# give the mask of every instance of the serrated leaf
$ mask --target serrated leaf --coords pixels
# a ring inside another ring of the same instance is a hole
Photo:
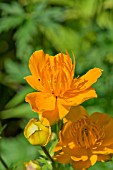
[[[0,33],[5,31],[9,31],[7,30],[12,29],[20,25],[23,21],[23,17],[19,16],[15,16],[17,15],[13,16],[10,16],[4,17],[0,19]]]
[[[63,15],[66,10],[67,9],[64,9],[60,7],[48,8],[44,6],[44,7],[40,9],[39,7],[41,6],[37,5],[37,8],[36,8],[34,13],[33,16],[37,21],[37,22],[42,21],[40,22],[44,23],[51,20],[51,22],[57,21],[61,22],[64,21],[65,16]]]
[[[14,36],[14,37],[16,41],[17,53],[17,57],[23,60],[24,61],[26,61],[26,55],[27,57],[27,61],[29,57],[32,52],[32,50],[33,50],[31,45],[30,44],[33,40],[33,36],[37,33],[37,29],[36,24],[34,20],[28,19],[30,20],[28,20],[22,25],[21,26],[17,31]]]
[[[66,51],[66,50],[70,52],[74,51],[76,50],[77,52],[79,40],[78,36],[75,31],[74,31],[71,29],[67,27],[64,27],[58,24],[54,24],[54,25],[50,27],[46,27],[46,29],[43,27],[41,27],[41,31],[45,34],[47,38],[51,43],[57,51],[67,52]]]
[[[16,2],[11,2],[11,4],[5,3],[0,3],[0,9],[4,12],[6,13],[4,14],[9,14],[13,15],[17,14],[15,15],[23,15],[24,11],[22,7],[19,3],[15,1]]]
[[[24,77],[29,74],[29,72],[28,68],[27,63],[25,65],[21,63],[22,64],[12,61],[14,60],[8,59],[6,60],[5,61],[5,66],[6,72],[9,74],[4,78],[4,82],[13,83],[25,83]]]

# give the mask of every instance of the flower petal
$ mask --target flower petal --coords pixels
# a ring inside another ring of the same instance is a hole
[[[68,92],[66,94],[65,92],[64,98],[59,98],[58,101],[59,99],[59,103],[63,104],[61,105],[76,106],[82,103],[86,100],[87,100],[91,98],[96,98],[97,96],[97,95],[94,89],[93,88],[89,88],[89,89],[82,91],[84,92],[76,93],[72,93],[72,94]]]
[[[57,98],[57,103],[59,114],[59,118],[61,119],[65,117],[65,116],[69,111],[71,106],[67,105],[64,105],[59,102],[62,100],[58,99]]]
[[[35,93],[31,93],[27,95],[25,99],[26,101],[26,102],[30,103],[31,106],[34,111],[38,112],[42,112],[46,111],[53,110],[55,109],[55,105],[56,99],[53,95],[48,94],[50,93],[37,92],[33,92]]]
[[[99,147],[95,150],[91,152],[94,154],[100,154],[107,155],[112,154],[113,156],[113,148],[104,147],[103,145],[103,147]]]
[[[81,156],[80,158],[73,156],[71,156],[71,159],[74,161],[81,161],[79,160],[86,161],[88,158],[88,156]]]
[[[97,157],[98,155],[97,160],[98,161],[104,162],[112,159],[112,155],[111,154],[107,155],[98,154]]]
[[[36,90],[43,91],[44,88],[43,87],[41,84],[41,83],[36,76],[28,76],[24,78],[26,79],[26,80],[30,86]]]
[[[68,114],[66,115],[65,119],[69,121],[69,120],[73,122],[76,122],[81,119],[86,117],[87,115],[88,117],[88,114],[84,107],[82,106],[72,106]]]
[[[78,91],[82,91],[89,88],[89,86],[90,88],[92,84],[94,84],[101,75],[102,74],[102,70],[98,68],[94,68],[94,69],[89,70],[87,73],[79,78],[73,80],[72,87],[74,89]]]
[[[103,140],[103,146],[110,146],[108,145],[113,144],[113,132],[111,130],[113,127],[113,118],[107,114],[103,114],[98,112],[96,112],[91,115],[91,119],[92,119],[102,128],[104,128],[104,132],[105,136]]]
[[[79,170],[85,170],[91,166],[91,161],[89,160],[85,161],[73,161],[71,162],[74,168],[74,169]]]
[[[71,132],[72,128],[72,124],[73,125],[71,121],[69,121],[69,122],[64,124],[62,131],[61,129],[61,133],[60,137],[64,147],[66,146],[64,145],[68,145],[69,148],[72,148],[75,144],[73,142],[73,136]]]
[[[62,150],[63,152],[69,155],[71,156],[69,157],[76,158],[76,161],[83,160],[83,161],[87,160],[90,153],[88,153],[86,148],[84,148],[74,145],[76,144],[72,141],[67,144],[69,145],[63,145]],[[64,144],[64,142],[61,143]]]
[[[50,125],[54,124],[55,123],[59,120],[59,116],[58,109],[56,106],[54,110],[46,111],[41,114],[43,119],[44,118],[45,118],[49,121]]]
[[[54,159],[63,164],[67,164],[70,163],[70,158],[69,154],[63,153],[65,152],[60,152],[60,153],[54,156]]]
[[[29,62],[29,67],[32,74],[32,75],[37,76],[37,79],[40,78],[40,73],[43,68],[44,63],[45,59],[45,55],[47,54],[44,54],[43,50],[38,50],[40,51],[35,51],[31,56]]]

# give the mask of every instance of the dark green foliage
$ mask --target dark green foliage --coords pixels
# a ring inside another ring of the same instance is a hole
[[[28,64],[29,58],[33,51],[43,49],[47,53],[53,55],[61,51],[65,53],[67,49],[72,57],[72,51],[76,57],[76,69],[75,76],[81,75],[87,72],[91,68],[98,67],[104,70],[102,76],[94,86],[96,88],[98,95],[98,99],[92,99],[82,104],[88,109],[90,114],[96,111],[105,112],[113,116],[113,0],[68,0],[30,0],[32,1],[26,0],[10,1],[10,3],[1,0],[0,7],[0,60],[1,60],[0,64],[1,68],[0,73],[0,81],[1,95],[0,132],[2,137],[0,138],[1,148],[1,155],[4,160],[11,170],[23,170],[23,162],[38,158],[39,162],[44,165],[42,169],[51,170],[51,165],[47,163],[47,158],[41,153],[41,149],[30,146],[22,134],[25,125],[31,117],[37,117],[37,114],[31,111],[29,104],[23,102],[26,94],[33,91],[33,89],[27,85],[24,79],[25,76],[31,74],[29,73]],[[11,124],[14,117],[20,122],[13,128],[22,130],[16,132],[16,136],[11,134],[7,137],[7,131],[6,127]],[[109,170],[113,169],[113,161],[105,163],[98,163],[89,169]],[[59,170],[65,169],[72,170],[71,165],[59,165],[58,163]],[[53,153],[51,148],[54,145],[57,139],[55,138],[50,148],[51,156]],[[5,170],[4,166],[0,162],[0,170]],[[56,133],[56,126],[53,128]]]

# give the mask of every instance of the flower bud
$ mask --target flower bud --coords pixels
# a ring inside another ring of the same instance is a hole
[[[44,146],[49,142],[51,134],[51,129],[49,125],[47,126],[44,125],[43,122],[39,121],[36,119],[32,118],[28,123],[25,128],[24,133],[25,136],[29,142],[33,145],[39,145]]]
[[[41,170],[41,168],[39,164],[37,163],[39,162],[33,161],[28,161],[30,162],[26,162],[24,163],[25,169],[26,170]]]

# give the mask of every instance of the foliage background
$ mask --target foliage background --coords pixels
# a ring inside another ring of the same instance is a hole
[[[98,99],[92,99],[83,103],[83,104],[88,110],[90,114],[93,112],[98,111],[107,113],[113,116],[113,42],[113,0],[63,0],[9,0],[1,0],[0,3],[0,92],[1,96],[0,103],[0,132],[1,136],[0,141],[0,147],[1,157],[8,166],[10,170],[23,170],[23,162],[38,158],[38,160],[43,166],[42,170],[50,170],[51,166],[47,159],[40,147],[35,147],[30,145],[23,135],[23,130],[26,124],[31,117],[37,117],[37,114],[31,111],[29,104],[24,102],[25,95],[28,93],[33,91],[27,84],[24,79],[24,76],[29,75],[28,62],[30,55],[36,50],[43,49],[47,53],[54,55],[61,51],[65,53],[66,49],[70,54],[74,53],[76,56],[76,71],[75,76],[84,74],[88,70],[94,67],[98,67],[104,70],[102,77],[99,80],[94,86],[96,88],[98,95]],[[105,163],[98,163],[89,169],[109,170],[113,169],[113,161]],[[56,142],[56,138],[55,136],[47,147],[52,155],[52,149]],[[60,170],[64,169],[72,170],[71,165],[57,165]],[[0,161],[0,170],[5,170],[4,165]],[[56,132],[56,124],[52,127],[54,132]]]

